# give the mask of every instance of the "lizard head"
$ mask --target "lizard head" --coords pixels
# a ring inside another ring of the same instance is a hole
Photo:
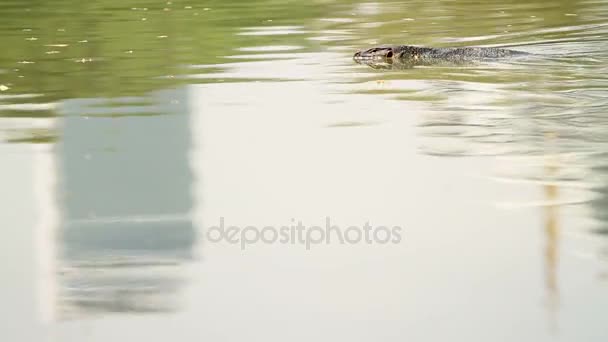
[[[389,46],[381,46],[359,51],[355,53],[353,57],[356,61],[383,60],[387,60],[392,59],[395,54],[394,48]]]

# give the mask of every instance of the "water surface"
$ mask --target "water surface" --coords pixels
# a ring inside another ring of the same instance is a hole
[[[608,118],[608,5],[600,1],[378,1],[258,1],[84,2],[66,0],[53,2],[5,1],[0,4],[0,186],[1,223],[5,230],[0,318],[4,337],[21,341],[195,340],[252,340],[579,341],[605,341],[608,336],[604,316],[608,304]],[[257,243],[242,250],[237,244],[207,242],[206,233],[223,218],[227,224],[238,226],[289,225],[300,220],[308,225],[324,225],[327,217],[341,227],[370,223],[404,228],[400,244],[328,244],[311,245]],[[407,44],[431,46],[499,46],[532,53],[534,58],[456,65],[425,66],[402,70],[377,70],[352,62],[354,51],[379,44]]]

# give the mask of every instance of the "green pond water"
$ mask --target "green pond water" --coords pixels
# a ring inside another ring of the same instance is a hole
[[[0,244],[0,336],[6,341],[280,341],[607,341],[608,291],[608,2],[594,0],[464,1],[433,0],[393,1],[140,1],[10,0],[0,2],[0,222],[3,234]],[[448,64],[379,69],[355,63],[351,57],[358,50],[384,44],[502,47],[532,53],[530,57],[457,65]]]

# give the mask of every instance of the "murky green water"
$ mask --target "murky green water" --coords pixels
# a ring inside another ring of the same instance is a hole
[[[0,3],[0,218],[2,230],[0,334],[10,341],[218,340],[605,341],[608,337],[605,317],[608,300],[608,124],[608,4],[601,1],[442,1],[422,0],[398,2],[314,1],[60,1],[4,1]],[[378,70],[352,62],[354,51],[381,44],[407,44],[431,46],[501,46],[534,54],[529,58],[458,65],[432,65],[400,70]],[[306,245],[297,241],[214,242],[209,233],[223,221],[226,227],[326,226],[327,220],[341,231],[366,224],[401,228],[399,242],[381,243],[326,241]]]

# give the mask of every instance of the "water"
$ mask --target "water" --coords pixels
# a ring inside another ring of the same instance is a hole
[[[194,340],[250,340],[579,341],[605,341],[608,335],[604,317],[608,301],[608,158],[608,47],[608,5],[600,1],[410,1],[406,2],[300,1],[128,1],[61,2],[3,1],[0,5],[0,192],[2,238],[0,331],[7,339],[23,341]],[[409,44],[431,46],[499,46],[534,53],[534,58],[461,65],[438,65],[399,70],[377,70],[352,62],[354,51],[380,44]],[[327,220],[342,229],[366,224],[401,228],[398,243],[314,243],[241,243],[213,242],[208,233],[223,220],[225,226],[325,226]]]

